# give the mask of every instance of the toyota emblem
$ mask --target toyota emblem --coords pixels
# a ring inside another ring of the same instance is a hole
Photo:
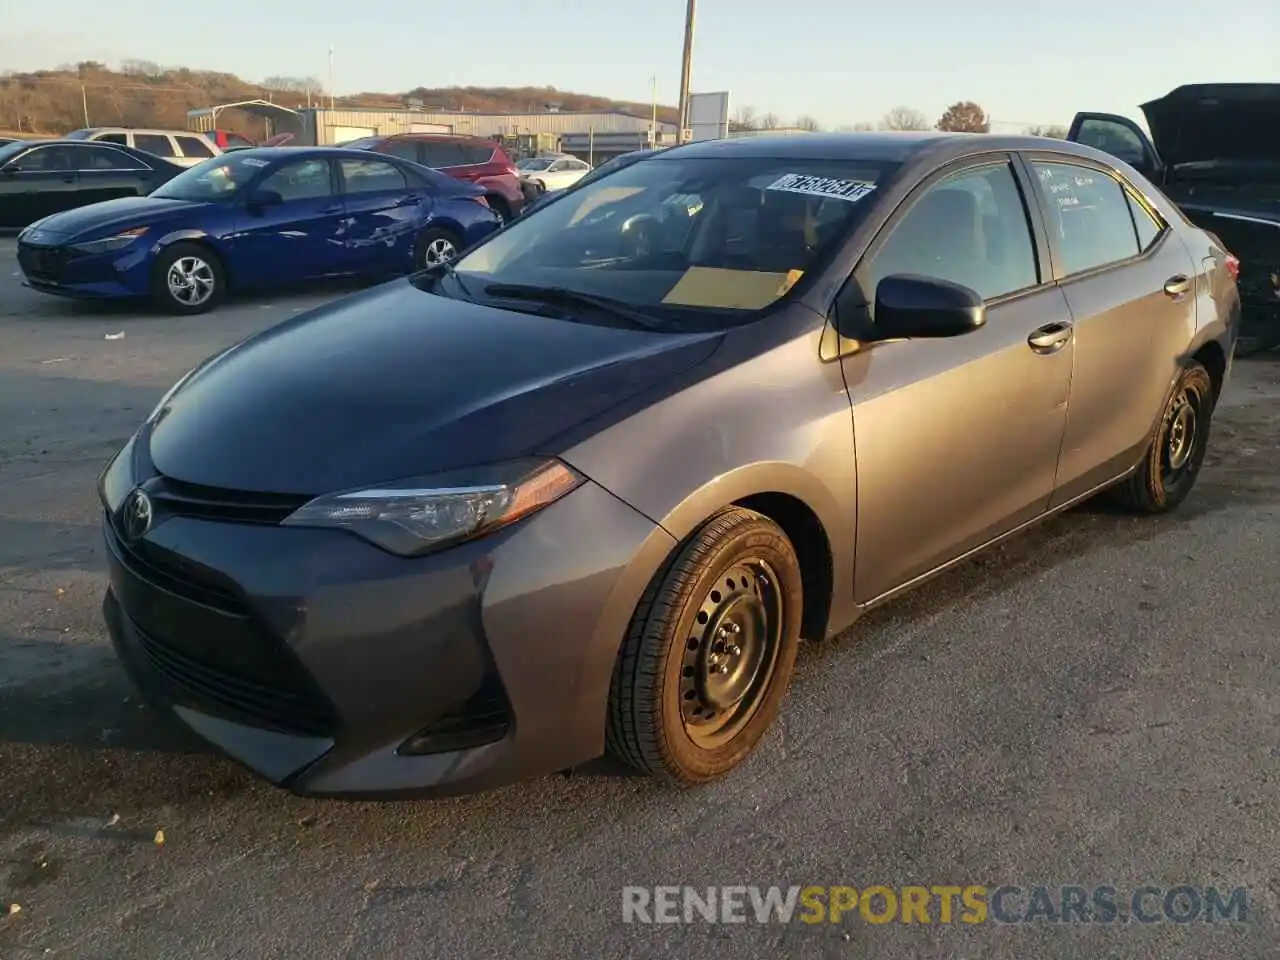
[[[147,494],[140,489],[136,489],[126,500],[122,514],[122,524],[125,537],[130,541],[136,541],[145,535],[151,527],[153,520],[153,510],[152,503]]]

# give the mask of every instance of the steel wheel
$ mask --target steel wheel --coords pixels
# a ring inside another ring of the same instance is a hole
[[[196,255],[185,255],[174,260],[166,274],[166,282],[170,296],[180,305],[187,308],[194,308],[204,305],[213,295],[216,289],[216,278],[213,269],[207,261]]]
[[[799,561],[788,536],[772,519],[747,509],[732,506],[707,520],[667,562],[650,583],[636,609],[618,655],[610,691],[606,739],[610,753],[637,769],[676,783],[695,784],[715,779],[742,763],[769,728],[783,703],[794,668],[804,602],[804,586]]]
[[[1184,500],[1194,486],[1206,453],[1214,402],[1213,382],[1203,365],[1192,361],[1183,370],[1167,401],[1143,460],[1132,474],[1114,488],[1114,493],[1125,506],[1140,513],[1161,513],[1172,509]]]
[[[781,644],[782,614],[778,578],[767,562],[755,558],[736,563],[705,596],[695,618],[696,631],[686,642],[682,672],[681,715],[687,736],[702,749],[713,749],[736,736],[756,712],[773,674]]]

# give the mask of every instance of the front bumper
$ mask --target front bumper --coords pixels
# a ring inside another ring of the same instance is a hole
[[[113,644],[137,686],[222,752],[279,786],[304,795],[369,799],[466,793],[578,765],[602,754],[609,683],[620,640],[646,582],[674,543],[663,530],[591,482],[507,531],[427,557],[408,560],[391,556],[346,533],[215,519],[207,490],[197,496],[157,477],[150,484],[157,520],[143,539],[127,543],[116,513],[103,519],[112,581],[103,608]]]
[[[67,244],[34,244],[20,240],[18,244],[18,262],[27,286],[38,291],[66,297],[111,299],[147,296],[149,281],[149,259],[145,246],[96,254],[84,253]]]

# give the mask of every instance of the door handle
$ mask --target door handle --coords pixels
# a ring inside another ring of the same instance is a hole
[[[1027,339],[1029,345],[1036,353],[1047,354],[1056,352],[1071,340],[1073,332],[1072,324],[1064,322],[1054,322],[1041,327],[1031,333]]]
[[[1166,295],[1172,298],[1176,298],[1185,294],[1190,290],[1191,284],[1191,280],[1184,275],[1177,275],[1167,280],[1164,285],[1163,290]]]

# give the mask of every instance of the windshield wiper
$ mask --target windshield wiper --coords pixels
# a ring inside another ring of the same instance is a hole
[[[664,331],[669,328],[661,321],[648,314],[635,310],[618,300],[580,292],[562,287],[547,287],[530,284],[502,283],[490,283],[485,288],[486,294],[500,298],[524,300],[555,305],[589,307],[612,316],[623,319],[636,326],[653,331]]]

